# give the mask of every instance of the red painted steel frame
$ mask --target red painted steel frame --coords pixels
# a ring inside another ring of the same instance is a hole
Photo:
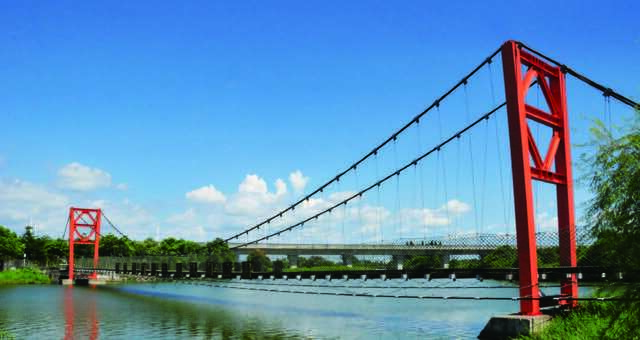
[[[76,244],[81,244],[94,245],[94,258],[93,263],[94,271],[90,277],[95,279],[97,275],[95,269],[98,265],[101,218],[102,214],[100,209],[93,209],[77,208],[71,207],[69,213],[69,249],[70,253],[69,258],[69,279],[74,280],[74,249]],[[87,230],[89,233],[81,233],[82,230]],[[81,231],[77,229],[81,227]]]
[[[532,180],[538,180],[556,185],[560,257],[560,266],[577,266],[574,214],[573,183],[572,177],[569,132],[564,75],[560,68],[552,66],[522,49],[516,41],[507,41],[502,48],[503,68],[507,105],[512,167],[520,284],[520,297],[539,298],[534,207]],[[553,132],[546,156],[541,156],[528,124],[528,119],[552,128]],[[526,95],[534,79],[538,83],[551,112],[547,112],[526,104]],[[561,294],[568,297],[577,297],[577,283],[575,274],[568,274],[562,285]],[[539,300],[520,300],[520,313],[526,315],[535,315],[540,314]],[[575,300],[569,300],[572,305]],[[523,73],[523,66],[527,69]],[[560,303],[569,303],[565,300]]]

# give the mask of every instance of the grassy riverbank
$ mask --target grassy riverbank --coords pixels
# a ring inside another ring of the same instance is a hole
[[[624,302],[616,301],[614,302],[582,302],[577,309],[562,315],[557,316],[552,320],[550,325],[541,333],[535,336],[525,337],[521,337],[521,339],[634,339],[640,339],[640,302]],[[610,292],[601,294],[603,296],[621,295]]]
[[[16,338],[9,332],[1,328],[0,329],[0,340],[12,340]]]
[[[0,272],[0,285],[9,284],[46,284],[51,282],[48,276],[43,273],[37,269],[25,268],[23,269],[9,270]]]

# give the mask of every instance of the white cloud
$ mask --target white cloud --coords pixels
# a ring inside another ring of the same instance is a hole
[[[216,204],[222,203],[226,202],[226,198],[224,194],[218,190],[212,185],[207,185],[209,186],[204,186],[186,193],[185,196],[188,200],[199,203]]]
[[[264,194],[268,191],[266,182],[261,178],[255,174],[248,174],[245,178],[240,184],[238,190],[241,193],[255,193]]]
[[[552,215],[547,212],[542,212],[537,215],[536,218],[535,222],[538,227],[540,231],[556,231],[558,227],[558,219],[556,215]]]
[[[62,167],[58,172],[58,185],[62,188],[78,191],[88,191],[111,186],[111,175],[107,172],[103,170],[86,166],[76,162],[73,162]]]
[[[451,223],[450,219],[445,214],[438,210],[434,210],[426,208],[422,209],[402,209],[400,213],[401,217],[405,223],[408,223],[407,227],[434,226],[445,226]]]
[[[125,191],[128,190],[128,185],[125,183],[120,183],[116,185],[116,189],[121,191]]]
[[[451,214],[459,215],[467,213],[471,210],[471,208],[469,204],[462,202],[456,199],[452,199],[447,202],[440,210],[446,210]]]
[[[18,180],[6,181],[0,181],[0,221],[11,224],[14,229],[20,228],[29,223],[36,224],[39,230],[49,232],[55,235],[62,233],[67,214],[66,209],[69,205],[69,199],[64,195],[52,192],[41,186],[24,181]]]
[[[155,233],[155,227],[158,223],[158,219],[156,215],[145,207],[139,204],[133,203],[129,200],[125,199],[118,201],[99,200],[87,201],[82,204],[86,207],[102,209],[104,213],[115,226],[123,233],[129,237],[135,239],[143,239],[149,237],[153,237]],[[106,221],[102,222],[101,233],[105,234],[110,233],[118,234]]]
[[[282,179],[278,178],[275,183],[276,189],[276,196],[281,196],[287,193],[287,186],[285,182]]]
[[[185,223],[194,223],[197,217],[197,215],[194,208],[190,208],[185,211],[181,213],[173,214],[167,218],[167,222],[171,224],[177,224],[181,225]]]
[[[306,186],[309,180],[309,177],[304,176],[302,172],[299,170],[297,170],[289,174],[289,181],[296,192],[302,192]]]
[[[238,218],[243,222],[253,223],[258,219],[273,213],[281,207],[288,190],[285,182],[281,179],[275,180],[275,192],[270,192],[265,180],[255,174],[248,174],[238,187],[238,192],[232,195],[225,206],[225,211],[229,214]]]

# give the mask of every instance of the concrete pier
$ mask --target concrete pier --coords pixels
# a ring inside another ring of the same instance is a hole
[[[552,317],[549,315],[540,315],[532,316],[511,314],[513,315],[496,316],[491,318],[478,337],[480,339],[508,339],[523,335],[530,335],[540,333],[548,324]]]

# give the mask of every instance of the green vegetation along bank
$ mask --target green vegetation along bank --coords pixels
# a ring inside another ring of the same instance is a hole
[[[578,308],[566,314],[555,317],[543,332],[534,336],[524,336],[519,339],[561,339],[565,340],[578,339],[640,339],[640,309],[637,303],[605,302],[586,302],[581,304]]]
[[[11,284],[47,284],[51,282],[48,276],[43,273],[38,269],[26,268],[21,269],[9,270],[0,272],[0,285]]]

